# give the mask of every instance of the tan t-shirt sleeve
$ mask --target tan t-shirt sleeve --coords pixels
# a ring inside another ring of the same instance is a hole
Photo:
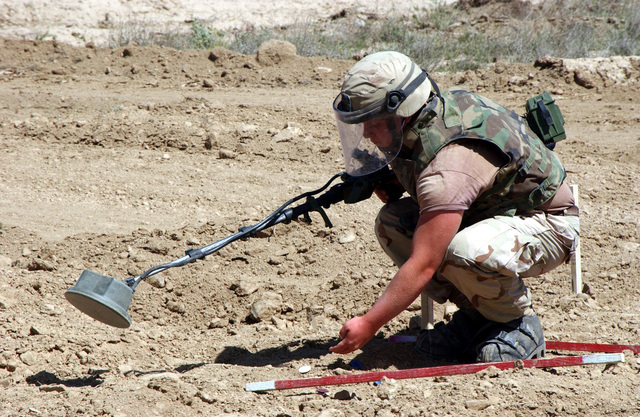
[[[479,195],[491,187],[499,168],[507,162],[501,152],[491,144],[479,141],[473,142],[453,143],[440,150],[428,166],[419,174],[416,185],[418,201],[421,213],[430,211],[443,210],[467,210]]]

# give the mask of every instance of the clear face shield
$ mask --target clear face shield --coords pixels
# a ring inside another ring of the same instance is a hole
[[[348,174],[354,176],[362,176],[376,171],[384,167],[397,156],[402,146],[402,122],[397,116],[391,115],[357,123],[345,123],[337,113],[337,125],[342,147],[345,164],[345,169]]]
[[[427,73],[423,72],[403,89],[390,90],[383,99],[359,110],[353,110],[349,95],[344,93],[339,94],[334,101],[333,106],[337,121],[337,125],[345,161],[345,169],[348,174],[354,176],[362,176],[377,171],[390,163],[398,154],[402,146],[403,136],[403,118],[396,113],[399,107],[407,98],[426,78]]]

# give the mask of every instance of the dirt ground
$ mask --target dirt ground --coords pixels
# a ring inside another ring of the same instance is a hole
[[[433,366],[415,354],[410,344],[391,344],[387,338],[395,334],[415,334],[420,301],[387,325],[363,350],[342,357],[328,352],[345,320],[368,309],[396,271],[379,247],[371,227],[381,203],[374,198],[354,205],[337,204],[326,211],[334,226],[330,229],[315,212],[310,225],[300,221],[280,224],[247,241],[236,241],[203,261],[166,271],[138,285],[129,311],[134,322],[128,330],[109,327],[86,316],[66,302],[64,294],[86,268],[121,280],[183,255],[186,249],[200,247],[235,233],[240,226],[254,224],[294,196],[318,188],[342,168],[342,158],[330,105],[351,62],[290,56],[283,53],[246,56],[224,51],[180,51],[151,47],[102,48],[73,46],[55,42],[0,39],[0,402],[0,416],[94,416],[212,415],[245,416],[494,416],[640,416],[640,359],[627,350],[625,363],[544,369],[521,369],[454,376],[388,381],[256,393],[244,391],[246,383]],[[498,63],[485,70],[456,74],[432,74],[441,87],[462,84],[523,113],[525,99],[544,90],[551,91],[564,113],[569,137],[556,148],[568,171],[568,181],[580,187],[584,295],[572,295],[569,264],[528,282],[548,340],[640,344],[640,223],[640,57],[588,61],[554,60],[517,66]],[[579,353],[548,351],[547,357]],[[436,306],[436,318],[443,318],[444,306]]]

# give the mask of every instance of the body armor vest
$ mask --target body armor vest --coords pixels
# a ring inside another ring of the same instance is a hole
[[[422,115],[405,134],[405,142],[411,146],[390,163],[399,180],[412,197],[416,199],[416,181],[420,173],[444,146],[460,140],[482,140],[492,144],[506,157],[507,163],[499,169],[493,186],[478,197],[468,210],[464,213],[463,224],[468,225],[498,215],[513,215],[530,211],[551,199],[561,185],[566,175],[563,166],[553,151],[549,150],[534,134],[523,119],[514,112],[503,107],[488,98],[459,89],[450,89],[442,92],[442,100],[435,109]]]

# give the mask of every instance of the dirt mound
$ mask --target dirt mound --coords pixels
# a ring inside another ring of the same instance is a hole
[[[369,308],[396,270],[379,248],[371,228],[380,203],[373,198],[356,205],[337,205],[327,209],[332,229],[314,212],[311,225],[300,221],[281,224],[246,241],[236,241],[205,260],[163,272],[138,286],[130,310],[134,324],[127,331],[107,327],[79,313],[62,296],[86,268],[121,280],[183,255],[185,251],[225,238],[242,226],[257,222],[290,198],[323,185],[343,164],[330,105],[351,62],[298,56],[274,47],[271,62],[221,49],[209,51],[180,51],[131,45],[121,48],[73,47],[56,42],[0,40],[0,166],[4,167],[0,180],[0,328],[4,336],[0,361],[0,401],[7,405],[0,415],[210,415],[349,416],[450,414],[455,415],[598,415],[627,416],[637,413],[637,357],[627,353],[627,362],[619,365],[523,370],[333,387],[257,394],[243,391],[248,382],[429,366],[407,345],[388,344],[386,337],[398,333],[416,334],[417,302],[388,325],[361,351],[343,358],[328,352],[344,320]],[[567,168],[569,182],[580,186],[584,295],[571,294],[569,265],[528,282],[548,340],[638,344],[640,317],[635,310],[640,293],[637,272],[640,263],[639,186],[640,127],[637,58],[605,61],[595,69],[569,60],[550,60],[545,66],[498,63],[487,69],[456,74],[432,74],[442,88],[461,83],[522,112],[527,98],[542,91],[551,91],[564,113],[569,137],[556,148]],[[592,74],[593,89],[578,81],[580,70]],[[300,374],[301,365],[311,365],[310,373]],[[437,306],[436,317],[443,317],[443,306]]]

